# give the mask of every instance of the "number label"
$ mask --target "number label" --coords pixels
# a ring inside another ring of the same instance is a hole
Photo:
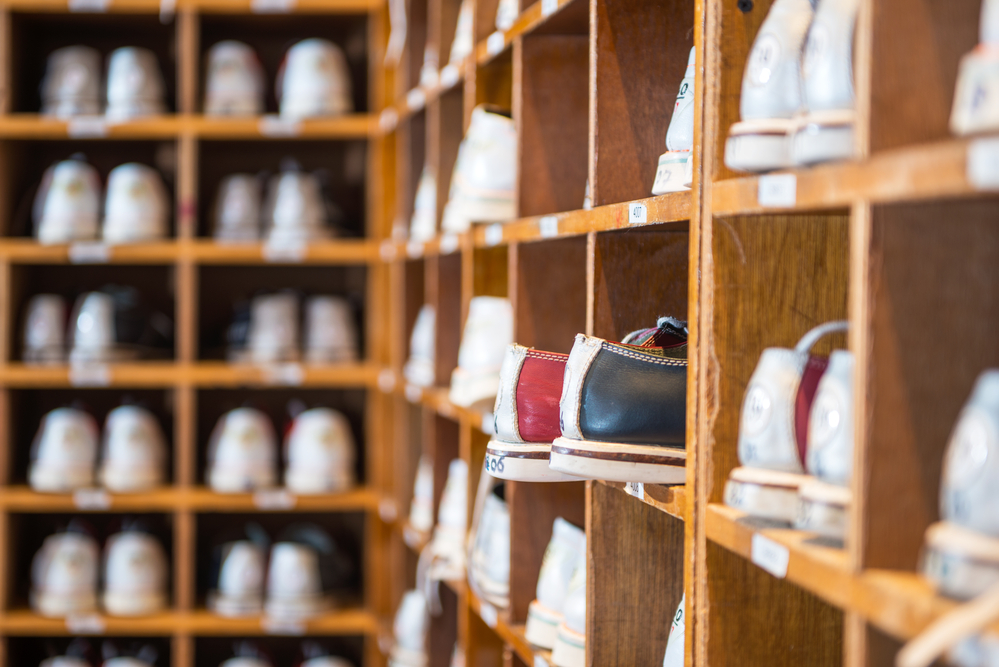
[[[498,613],[495,607],[490,603],[485,601],[481,601],[480,606],[480,616],[487,626],[494,629],[496,628],[498,620]]]
[[[646,205],[641,203],[631,203],[629,206],[628,220],[630,224],[636,224],[647,223],[648,219],[648,213]]]
[[[294,495],[290,493],[285,489],[268,489],[255,492],[253,495],[253,503],[256,508],[262,510],[289,510],[294,508],[296,503],[296,499]]]
[[[796,206],[796,176],[791,174],[760,175],[758,182],[758,202],[760,206],[780,208],[788,208]]]
[[[286,363],[268,365],[263,368],[264,380],[266,384],[278,386],[299,386],[303,384],[305,377],[305,371],[301,364],[292,362]]]
[[[111,373],[109,367],[105,364],[72,364],[69,370],[69,381],[72,387],[101,387],[110,385],[111,381]]]
[[[558,8],[558,0],[542,0],[541,11],[542,17],[546,17],[554,13]]]
[[[644,488],[644,483],[630,482],[626,483],[624,488],[625,492],[632,496],[644,501],[645,497]]]
[[[786,578],[789,561],[789,551],[786,547],[759,533],[753,533],[751,549],[751,561],[777,578]]]
[[[487,54],[490,56],[494,56],[502,52],[505,46],[505,40],[503,32],[499,31],[496,31],[489,35],[487,42]]]
[[[486,455],[486,471],[495,476],[497,473],[502,474],[505,470],[505,456],[498,456],[488,453]]]
[[[258,126],[259,131],[262,136],[271,137],[297,137],[301,131],[301,123],[296,120],[281,117],[273,114],[269,114],[260,119]]]
[[[100,242],[78,242],[70,245],[68,251],[69,261],[74,264],[88,264],[105,263],[109,261],[111,254],[110,248],[107,244]]]
[[[439,78],[440,84],[443,88],[450,88],[457,84],[460,77],[460,70],[455,64],[450,64],[441,69]]]
[[[98,488],[88,488],[86,489],[78,489],[73,494],[73,501],[76,508],[82,510],[108,510],[111,506],[111,498],[106,490]]]
[[[441,254],[450,254],[459,249],[459,239],[457,235],[453,234],[445,234],[440,238],[439,249]]]
[[[538,223],[540,235],[543,238],[550,238],[558,236],[559,230],[558,218],[555,216],[545,216],[539,219]]]
[[[424,92],[421,88],[414,88],[407,93],[406,102],[409,109],[415,111],[421,109],[424,105],[426,101],[426,96]]]
[[[992,190],[999,189],[999,139],[993,138],[975,140],[969,145],[966,166],[968,180],[977,190]]]
[[[271,635],[294,636],[300,636],[304,635],[306,631],[306,627],[304,623],[300,621],[289,619],[265,617],[261,621],[261,626],[264,632]]]
[[[305,259],[307,248],[305,243],[265,243],[262,249],[263,257],[265,261],[273,263],[300,263]]]
[[[108,132],[108,126],[106,120],[100,116],[83,116],[70,119],[67,123],[67,133],[70,138],[102,138],[107,136]]]
[[[398,114],[394,108],[386,108],[381,113],[379,117],[379,126],[382,131],[389,132],[396,128],[398,121]]]
[[[96,614],[73,614],[66,617],[66,627],[70,634],[81,635],[97,635],[104,634],[106,630],[106,624],[103,618]]]
[[[485,242],[487,246],[495,246],[501,243],[503,239],[503,227],[501,223],[494,223],[485,228]]]

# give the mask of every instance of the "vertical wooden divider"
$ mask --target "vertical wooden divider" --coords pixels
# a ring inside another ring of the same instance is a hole
[[[8,114],[12,112],[13,108],[14,83],[12,61],[13,55],[11,46],[12,42],[11,37],[11,12],[9,6],[5,5],[0,8],[0,114]]]

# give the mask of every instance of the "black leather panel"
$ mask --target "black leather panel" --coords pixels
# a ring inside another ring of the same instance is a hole
[[[683,362],[605,344],[592,363],[583,383],[580,410],[580,429],[584,439],[629,444],[662,445],[676,447],[685,445],[687,364]]]

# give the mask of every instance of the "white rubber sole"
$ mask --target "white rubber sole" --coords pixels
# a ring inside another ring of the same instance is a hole
[[[792,524],[798,515],[798,489],[801,482],[810,479],[806,476],[780,472],[772,473],[773,481],[767,480],[767,470],[751,469],[756,480],[737,479],[731,473],[724,490],[724,502],[728,506],[756,517]],[[738,467],[733,473],[747,469]]]
[[[97,612],[97,592],[90,593],[66,595],[57,593],[39,592],[32,591],[30,595],[31,607],[41,615],[46,617],[55,618],[63,617],[75,614]]]
[[[494,477],[506,480],[532,482],[554,482],[579,481],[581,479],[549,468],[551,444],[510,443],[493,439],[489,444],[486,451],[486,471]]]
[[[659,159],[654,183],[651,191],[653,195],[658,195],[691,189],[688,177],[692,174],[692,151],[671,151],[661,155]]]
[[[852,124],[839,125],[805,124],[791,137],[791,158],[795,165],[810,165],[830,161],[851,159],[854,155],[854,133]]]
[[[535,599],[529,606],[524,637],[533,645],[549,650],[553,648],[557,639],[558,629],[563,619],[563,615],[542,605]]]
[[[585,667],[585,636],[572,630],[563,622],[557,629],[557,636],[552,653],[552,663],[557,667]]]
[[[727,139],[725,149],[725,165],[731,169],[748,172],[764,172],[793,166],[790,154],[790,143],[788,134],[772,133],[759,134],[733,134]]]
[[[553,441],[549,465],[552,470],[579,478],[626,482],[670,484],[684,484],[686,479],[686,451],[680,448],[650,445],[637,445],[578,440],[561,437]]]
[[[259,615],[263,609],[263,596],[233,597],[221,595],[216,592],[211,592],[207,600],[207,605],[210,611],[220,616],[234,618],[253,616]]]

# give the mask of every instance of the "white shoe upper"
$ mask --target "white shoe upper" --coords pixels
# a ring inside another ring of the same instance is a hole
[[[468,466],[462,459],[454,459],[449,464],[448,475],[438,508],[437,521],[431,541],[425,549],[426,556],[430,561],[427,567],[426,578],[430,581],[461,578],[464,574],[466,561],[465,544],[468,522]],[[421,561],[426,557],[421,553]]]
[[[809,473],[824,481],[842,486],[849,486],[852,474],[853,456],[853,377],[854,359],[851,351],[835,350],[830,355],[829,364],[818,385],[813,402],[809,421],[807,467]]]
[[[241,540],[227,544],[223,548],[224,555],[219,573],[217,590],[220,597],[263,601],[266,554],[257,544],[248,540]]]
[[[31,568],[32,606],[40,613],[47,616],[58,615],[57,612],[72,613],[91,611],[96,606],[99,562],[99,548],[95,540],[88,535],[75,532],[62,532],[47,537],[33,559]]]
[[[581,559],[585,559],[585,532],[560,517],[555,519],[551,539],[544,554],[536,590],[537,601],[546,608],[555,612],[562,612],[569,589],[569,583],[577,565]]]
[[[104,584],[104,607],[109,614],[130,616],[151,614],[164,608],[166,603],[166,585],[168,573],[168,561],[165,553],[157,538],[145,533],[136,531],[125,531],[109,537],[105,549]]]
[[[353,111],[352,90],[349,68],[343,50],[328,40],[312,38],[297,43],[290,48],[286,55],[279,74],[276,89],[281,116],[292,118],[304,118],[345,114]]]
[[[205,110],[205,115],[258,115],[263,113],[264,109],[265,82],[263,69],[253,48],[241,42],[233,40],[226,40],[213,45],[208,54],[208,59]]]
[[[663,667],[684,667],[685,619],[685,594],[681,599],[673,619],[665,653],[663,661]]]
[[[108,415],[105,422],[99,478],[109,490],[119,492],[132,492],[150,489],[163,483],[167,451],[166,440],[158,420],[150,411],[138,406],[124,405],[113,409]]]
[[[96,115],[100,113],[101,86],[101,57],[98,51],[90,47],[78,45],[57,49],[48,56],[45,74],[41,85],[42,115],[64,118],[80,115]]]
[[[358,360],[358,331],[352,308],[346,298],[330,295],[314,295],[306,299],[304,319],[304,338],[305,358],[307,362],[317,364],[350,362]]]
[[[498,31],[505,31],[511,28],[520,12],[520,5],[519,0],[500,0],[497,7],[497,11],[495,19],[495,26]]]
[[[426,638],[430,622],[429,612],[426,598],[423,592],[419,590],[410,590],[403,595],[394,619],[393,628],[395,640],[394,655],[405,652],[415,654],[425,659],[426,643]]]
[[[509,604],[510,546],[510,516],[507,503],[490,491],[486,496],[471,544],[469,560],[469,581],[471,586],[481,597],[500,608],[506,608]],[[493,486],[494,480],[487,474],[483,474],[479,482]]]
[[[686,71],[679,90],[666,136],[666,146],[668,151],[691,151],[693,144],[694,118],[695,53],[695,49],[693,46],[690,51]]]
[[[27,307],[24,330],[24,348],[23,357],[26,363],[59,363],[65,360],[65,339],[67,310],[65,301],[61,296],[53,294],[39,294],[32,297]]]
[[[452,375],[450,400],[457,405],[466,407],[485,400],[493,402],[499,387],[499,373],[508,347],[513,341],[513,314],[511,302],[506,298],[481,296],[472,298],[459,349],[458,366]]]
[[[299,243],[328,238],[331,233],[326,207],[319,181],[315,175],[295,170],[287,170],[271,178],[265,203],[263,222],[268,243],[276,244],[291,243]]]
[[[319,566],[319,554],[311,546],[295,542],[278,542],[272,546],[267,582],[267,595],[268,605],[283,601],[293,603],[297,601],[307,602],[322,598],[323,592]]]
[[[433,526],[433,506],[434,492],[433,487],[434,477],[433,462],[425,456],[421,456],[418,464],[416,477],[414,483],[413,496],[409,516],[409,522],[412,527],[421,532],[429,532]]]
[[[809,112],[844,110],[853,110],[855,106],[852,53],[854,28],[860,0],[820,0],[809,31],[802,61],[802,75],[805,106]]]
[[[224,493],[246,492],[274,486],[276,482],[275,470],[278,457],[276,436],[268,416],[256,409],[243,407],[232,410],[220,418],[212,434],[209,452],[208,484],[214,491]]]
[[[585,636],[586,630],[586,582],[587,576],[586,571],[585,540],[582,552],[577,561],[568,585],[565,601],[562,608],[564,623],[572,631]]]
[[[214,212],[214,239],[222,241],[251,241],[259,239],[261,234],[261,188],[257,177],[249,174],[232,174],[224,178],[219,185]]]
[[[35,236],[41,244],[57,244],[75,241],[95,239],[98,235],[101,188],[100,180],[96,170],[82,159],[69,159],[57,163],[46,170],[34,202],[33,216],[35,224]]]
[[[165,113],[166,109],[164,101],[164,83],[155,54],[147,49],[136,47],[122,47],[112,52],[109,59],[107,82],[107,105],[105,111],[106,116],[113,120],[126,120],[132,118]]]
[[[285,484],[289,490],[304,494],[344,492],[355,485],[355,471],[356,447],[349,422],[341,412],[328,408],[314,408],[300,413],[295,419],[285,439],[285,450],[288,462],[285,474]]]
[[[437,232],[437,182],[436,175],[430,166],[426,165],[423,169],[418,185],[415,196],[413,213],[411,218],[409,236],[412,241],[425,242],[434,238]]]
[[[32,445],[32,458],[29,473],[29,483],[34,490],[45,492],[65,492],[92,486],[99,444],[99,433],[96,421],[84,411],[73,408],[56,408],[43,417]]]
[[[72,331],[72,348],[70,356],[71,361],[79,360],[99,359],[111,355],[117,342],[117,334],[115,322],[115,306],[113,296],[104,292],[89,292],[80,296],[74,308]]]
[[[247,338],[249,360],[255,363],[269,363],[298,360],[300,356],[299,339],[299,297],[296,293],[286,291],[272,294],[259,295],[252,299],[250,325]]]
[[[109,173],[102,231],[102,238],[108,243],[126,243],[158,240],[167,236],[169,206],[167,192],[159,173],[150,167],[137,163],[126,163],[115,168]]]
[[[413,385],[421,387],[433,386],[435,380],[436,373],[435,364],[436,352],[435,348],[436,314],[434,306],[425,303],[421,308],[415,321],[410,340],[410,354],[403,371],[407,382]]]

